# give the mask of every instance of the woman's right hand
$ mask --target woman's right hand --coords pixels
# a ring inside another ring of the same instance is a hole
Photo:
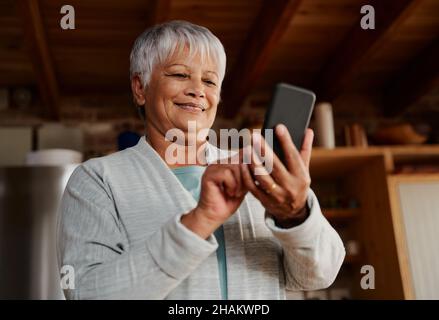
[[[188,228],[204,239],[206,239],[220,226],[237,210],[244,198],[248,190],[244,187],[240,165],[238,164],[212,164],[207,167],[202,179],[200,197],[197,207],[187,214],[182,217],[181,222]]]

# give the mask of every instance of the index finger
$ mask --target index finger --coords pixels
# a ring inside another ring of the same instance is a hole
[[[297,172],[298,167],[303,171],[308,170],[301,156],[294,143],[288,130],[284,124],[278,124],[275,129],[275,133],[278,137],[283,151],[286,166],[290,172]]]
[[[276,180],[280,180],[281,176],[284,176],[290,173],[288,171],[274,152],[263,136],[258,134],[252,135],[253,141],[253,145],[254,149],[258,156],[264,159],[264,166],[268,165],[267,172],[268,170],[270,175],[271,173]]]
[[[304,162],[307,169],[309,169],[310,159],[311,159],[312,147],[314,137],[314,133],[312,129],[308,128],[306,131],[302,147],[300,154]]]

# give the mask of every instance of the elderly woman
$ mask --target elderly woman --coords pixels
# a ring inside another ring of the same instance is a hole
[[[166,151],[173,142],[166,138],[168,130],[179,129],[185,134],[184,150],[186,158],[191,158],[189,122],[194,121],[197,134],[213,125],[220,97],[220,89],[225,74],[226,56],[221,42],[206,28],[182,21],[174,21],[155,26],[138,37],[131,52],[131,85],[135,102],[141,108],[145,126],[145,134],[135,146],[105,157],[89,160],[78,167],[70,178],[63,197],[58,225],[58,258],[60,266],[70,265],[74,271],[74,285],[64,290],[67,299],[286,299],[285,290],[312,290],[329,287],[336,277],[345,255],[342,241],[321,213],[318,200],[310,188],[309,166],[313,135],[310,129],[306,134],[302,150],[297,151],[286,129],[282,124],[275,129],[286,155],[286,166],[275,155],[271,174],[255,175],[257,157],[249,164],[218,163],[221,153],[207,141],[206,135],[196,134],[195,145],[205,157],[196,157],[196,163],[170,163]],[[255,139],[263,148],[265,144],[259,135]],[[273,152],[267,147],[265,154]]]

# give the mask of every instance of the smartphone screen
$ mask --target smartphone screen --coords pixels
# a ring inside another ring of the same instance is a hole
[[[280,83],[276,85],[272,99],[268,110],[266,114],[262,133],[265,137],[265,129],[274,129],[277,124],[284,124],[287,128],[297,149],[300,151],[301,149],[306,129],[308,127],[316,98],[315,94],[308,90],[284,83]],[[279,158],[284,162],[284,157],[282,148],[277,139],[274,130],[273,133],[273,143],[267,142]]]

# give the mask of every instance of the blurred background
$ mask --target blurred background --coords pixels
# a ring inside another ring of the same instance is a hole
[[[66,182],[74,166],[90,158],[103,156],[132,145],[143,133],[143,125],[132,102],[129,77],[129,56],[133,42],[140,33],[156,23],[178,19],[186,20],[209,28],[224,44],[228,59],[220,106],[214,128],[261,128],[275,83],[284,82],[312,90],[317,94],[317,102],[310,126],[316,131],[316,138],[311,165],[312,186],[320,200],[324,213],[343,238],[348,255],[336,282],[328,290],[288,294],[289,299],[439,299],[439,199],[439,0],[210,0],[77,0],[68,2],[74,9],[74,29],[61,29],[63,0],[0,0],[0,299],[63,299],[59,286],[59,270],[56,264],[54,231],[57,207]],[[375,10],[375,29],[363,30],[360,25],[362,5],[371,5]],[[373,270],[373,288],[361,286],[362,277],[372,274],[363,270]]]

